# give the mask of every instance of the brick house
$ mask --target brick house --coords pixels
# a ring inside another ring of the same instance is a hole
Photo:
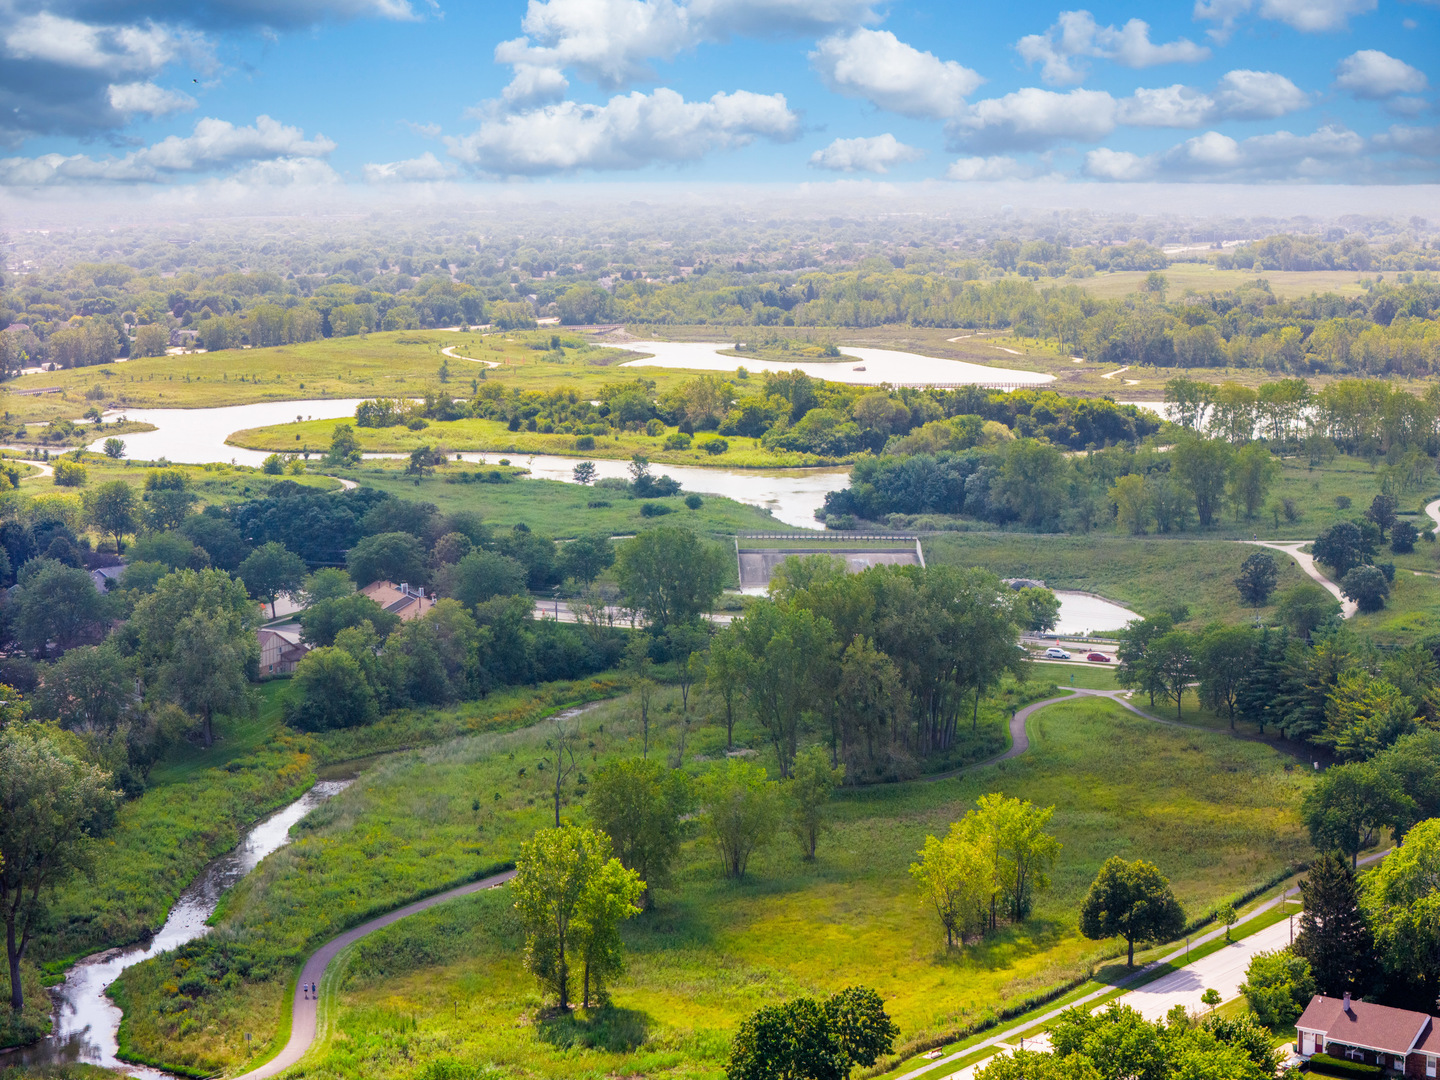
[[[288,626],[273,628],[262,628],[256,631],[261,651],[259,673],[262,678],[292,673],[298,663],[310,650],[301,640],[301,633],[299,627]]]
[[[1323,1053],[1331,1057],[1373,1065],[1418,1080],[1437,1077],[1437,1061],[1440,1057],[1440,1035],[1436,1019],[1427,1014],[1353,1000],[1347,992],[1342,999],[1315,995],[1297,1022],[1297,1053],[1307,1061],[1314,1053]]]
[[[406,583],[397,585],[387,580],[373,582],[358,591],[388,611],[395,614],[404,622],[423,616],[433,608],[436,600],[432,594],[428,596],[423,588],[415,588]]]

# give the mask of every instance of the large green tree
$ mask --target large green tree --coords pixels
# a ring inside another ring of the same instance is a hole
[[[627,605],[643,614],[648,624],[658,629],[689,621],[710,610],[722,591],[730,566],[723,549],[699,538],[687,529],[676,526],[660,526],[640,532],[635,538],[619,545],[615,561],[617,579]]]
[[[832,674],[831,663],[835,650],[833,629],[828,620],[803,607],[762,600],[751,607],[745,616],[731,625],[747,656],[744,692],[749,712],[767,733],[775,750],[782,778],[790,775],[804,714],[817,714],[828,695],[827,677]]]
[[[727,1080],[846,1080],[856,1067],[869,1068],[883,1055],[891,1052],[900,1030],[885,1012],[883,1000],[871,988],[850,987],[819,1001],[802,997],[758,1010],[743,1020],[734,1037],[726,1070]]]
[[[50,656],[52,647],[62,652],[87,639],[94,640],[100,636],[102,625],[111,615],[113,603],[98,592],[88,572],[49,559],[38,559],[26,564],[22,569],[19,582],[9,599],[14,636],[24,648],[42,657]]]
[[[1221,507],[1230,470],[1232,451],[1223,440],[1186,436],[1177,441],[1171,455],[1172,471],[1193,500],[1201,527],[1209,527]]]
[[[1390,997],[1429,1007],[1440,991],[1440,819],[1428,819],[1415,825],[1405,834],[1403,844],[1389,854],[1362,886],[1362,904],[1375,939],[1375,954],[1394,989]]]
[[[116,544],[117,552],[123,550],[123,537],[135,532],[139,526],[138,505],[134,488],[121,479],[103,483],[88,491],[82,497],[87,519],[100,533],[112,536]]]
[[[1313,846],[1321,852],[1339,852],[1356,864],[1359,852],[1374,843],[1380,830],[1411,819],[1414,809],[1413,800],[1406,794],[1394,773],[1365,762],[1353,762],[1328,768],[1302,796],[1301,817],[1307,828]]]
[[[1153,942],[1171,940],[1183,930],[1185,922],[1184,911],[1166,879],[1154,865],[1142,860],[1128,861],[1113,855],[1103,865],[1081,906],[1080,931],[1086,938],[1097,940],[1119,936],[1127,943],[1127,965],[1133,968],[1135,942]]]
[[[109,786],[110,776],[97,766],[81,760],[53,730],[34,722],[10,722],[0,729],[0,913],[5,925],[11,1009],[17,1014],[25,1007],[20,964],[45,913],[45,893],[66,876],[86,864],[91,839],[105,828],[112,814],[117,795]],[[3,693],[13,699],[16,693],[7,686]]]
[[[803,858],[807,861],[814,861],[819,836],[829,823],[827,810],[834,791],[844,778],[845,764],[833,765],[822,745],[812,745],[797,753],[793,762],[788,790],[792,819],[792,828],[801,846]]]
[[[645,882],[644,907],[653,907],[653,890],[667,884],[683,838],[681,818],[691,808],[692,798],[687,774],[679,770],[667,770],[657,761],[630,758],[608,763],[597,769],[592,778],[586,805],[593,822],[611,838],[617,858]]]
[[[1359,891],[1355,873],[1341,856],[1325,853],[1313,861],[1306,876],[1300,883],[1302,910],[1293,948],[1296,955],[1308,961],[1318,992],[1331,996],[1339,996],[1346,991],[1359,992],[1366,986],[1372,966],[1373,940],[1360,905]]]
[[[711,768],[700,781],[701,824],[704,834],[716,847],[720,855],[726,876],[738,879],[744,876],[751,855],[772,840],[782,815],[781,794],[776,783],[769,780],[763,767],[736,757]]]
[[[344,649],[333,646],[314,649],[300,660],[287,690],[284,709],[286,721],[290,726],[307,731],[323,731],[362,725],[373,719],[376,713],[376,700],[360,662]]]
[[[274,604],[281,594],[297,595],[300,591],[306,578],[306,567],[303,560],[276,541],[270,541],[253,550],[240,564],[238,574],[251,596],[270,605],[272,619],[275,614]]]

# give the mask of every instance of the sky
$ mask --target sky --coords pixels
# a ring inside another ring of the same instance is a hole
[[[1431,184],[1440,180],[1440,0],[1196,0],[1192,3],[1099,3],[1073,9],[1028,2],[955,3],[944,0],[487,0],[0,0],[0,189],[120,190],[225,184],[257,189],[290,186],[390,189],[409,184],[657,181],[789,184],[844,177],[964,185],[1026,180],[1088,184]]]

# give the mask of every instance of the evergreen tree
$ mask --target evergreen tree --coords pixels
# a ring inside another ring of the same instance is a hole
[[[1338,996],[1349,989],[1352,993],[1363,989],[1369,972],[1373,941],[1360,908],[1355,874],[1340,855],[1325,854],[1312,863],[1309,873],[1300,884],[1303,908],[1294,945],[1295,953],[1309,961],[1318,991],[1329,996]]]
[[[1256,641],[1253,661],[1242,674],[1236,694],[1235,708],[1241,718],[1256,724],[1263,736],[1267,726],[1273,724],[1279,726],[1283,719],[1280,702],[1285,686],[1289,640],[1288,631],[1283,628],[1274,632],[1266,626]]]

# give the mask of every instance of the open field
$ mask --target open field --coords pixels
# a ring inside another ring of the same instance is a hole
[[[651,524],[679,524],[710,536],[729,536],[738,531],[789,530],[763,509],[718,496],[704,495],[701,509],[691,511],[684,503],[684,495],[647,501],[631,498],[626,493],[551,480],[523,478],[506,484],[447,482],[447,478],[476,471],[475,464],[451,462],[420,481],[404,475],[402,464],[372,461],[352,469],[326,470],[398,497],[432,502],[446,513],[462,509],[476,511],[492,526],[508,527],[523,522],[534,531],[562,539],[588,533],[627,534]],[[645,518],[640,509],[649,502],[670,508],[670,515]],[[590,502],[604,502],[610,505],[590,507]]]
[[[1220,540],[1135,538],[1093,533],[1085,536],[1043,535],[1016,533],[968,533],[931,535],[922,541],[927,563],[983,567],[1003,577],[1037,577],[1052,587],[1094,592],[1146,616],[1182,604],[1188,606],[1192,624],[1199,626],[1214,619],[1237,623],[1272,614],[1273,608],[1256,609],[1243,604],[1233,581],[1245,559],[1255,548]],[[1280,591],[1305,579],[1292,560],[1277,555]]]
[[[1258,274],[1251,270],[1220,269],[1211,264],[1179,262],[1162,271],[1169,284],[1167,296],[1173,299],[1191,290],[1203,294],[1228,291],[1261,280],[1268,282],[1274,295],[1282,299],[1288,299],[1328,293],[1351,296],[1365,293],[1361,280],[1374,276],[1354,271],[1284,271],[1268,270]],[[1145,271],[1106,271],[1078,280],[1060,279],[1064,284],[1075,284],[1096,296],[1109,299],[1136,292],[1149,274]]]
[[[185,474],[189,487],[198,497],[198,507],[213,503],[222,505],[263,496],[275,484],[286,480],[322,490],[339,489],[335,480],[318,474],[268,475],[257,468],[216,463],[207,465],[177,465],[166,462],[162,467],[178,470]],[[125,460],[115,461],[101,454],[86,452],[81,460],[87,471],[87,484],[79,488],[57,486],[51,477],[35,473],[22,479],[21,490],[32,495],[48,492],[77,495],[86,488],[118,479],[140,490],[154,466]]]
[[[1078,937],[1073,912],[1100,862],[1113,853],[1158,859],[1192,914],[1273,875],[1308,850],[1294,810],[1308,777],[1265,746],[1224,736],[1159,727],[1099,700],[1054,705],[1032,719],[1029,754],[956,780],[845,791],[836,803],[836,831],[822,842],[818,863],[806,867],[784,837],[755,860],[746,883],[726,883],[703,843],[689,842],[674,887],[659,894],[659,908],[625,926],[631,970],[614,988],[612,1009],[561,1021],[538,1021],[539,995],[519,966],[519,933],[503,890],[455,902],[376,934],[352,953],[339,986],[328,990],[339,1012],[307,1075],[326,1077],[422,1077],[489,1066],[500,1076],[563,1077],[622,1075],[716,1076],[723,1062],[729,1032],[746,1011],[797,993],[829,991],[858,981],[878,988],[902,1028],[901,1044],[963,1027],[1005,1001],[1086,974],[1115,948]],[[300,841],[271,860],[234,894],[221,922],[247,944],[264,924],[268,940],[300,950],[300,925],[357,917],[372,895],[369,872],[424,891],[509,857],[517,838],[544,821],[543,777],[518,781],[516,768],[542,752],[538,732],[462,741],[384,763],[318,813]],[[1033,920],[946,957],[932,912],[918,902],[905,870],[926,833],[938,833],[989,789],[1057,806],[1054,830],[1065,847]],[[164,975],[145,966],[125,977],[136,1017],[131,1033],[172,1060],[226,1064],[244,1059],[235,1018],[244,1012],[259,1044],[273,1027],[287,966],[266,983],[194,998],[165,989]],[[583,721],[598,755],[635,750],[626,702],[601,705]],[[713,728],[692,733],[692,754],[710,756],[716,747]],[[410,870],[421,847],[432,854],[423,879]],[[331,931],[318,928],[305,936],[316,944]]]

